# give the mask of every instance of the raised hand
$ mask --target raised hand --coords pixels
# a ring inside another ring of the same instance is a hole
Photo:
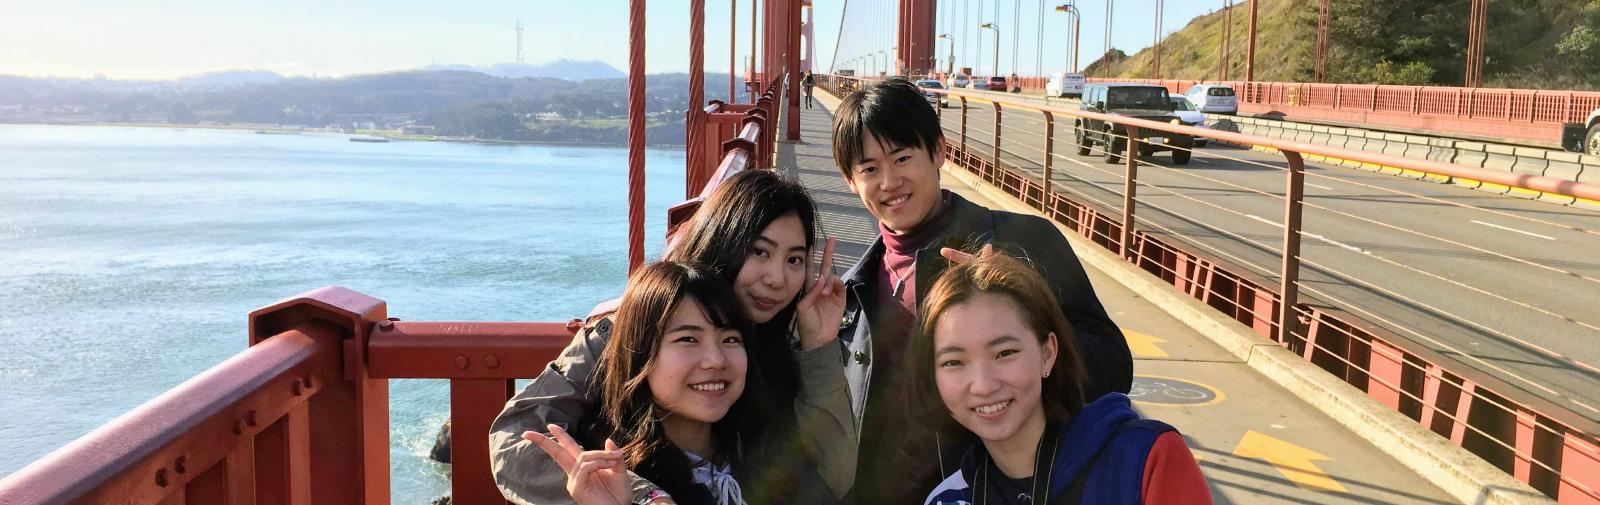
[[[833,273],[833,256],[836,240],[832,238],[826,239],[820,270],[817,277],[808,288],[806,294],[797,304],[796,325],[801,342],[802,350],[813,350],[837,339],[839,326],[845,306],[845,291],[843,281]]]
[[[533,431],[523,432],[522,438],[531,441],[554,459],[567,475],[566,487],[569,494],[578,505],[628,505],[632,497],[623,453],[611,439],[606,439],[604,450],[586,451],[564,430],[557,425],[549,424],[550,437]]]
[[[980,257],[984,257],[994,253],[993,244],[985,244],[977,255],[975,255],[951,248],[941,248],[940,253],[953,266],[966,264]]]

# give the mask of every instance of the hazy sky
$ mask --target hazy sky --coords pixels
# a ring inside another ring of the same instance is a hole
[[[261,69],[292,75],[331,76],[415,68],[437,62],[480,65],[515,61],[515,21],[523,20],[525,60],[533,64],[560,58],[601,60],[625,71],[627,58],[627,0],[468,0],[457,2],[401,0],[281,0],[248,2],[208,0],[6,0],[0,8],[0,74],[73,77],[166,78],[220,70]],[[647,69],[648,73],[688,70],[688,3],[684,0],[650,0],[647,18]],[[840,52],[862,53],[892,45],[881,18],[893,19],[893,0],[851,0],[846,26],[852,27]],[[1115,0],[1115,46],[1134,50],[1150,45],[1154,28],[1150,16],[1156,0]],[[723,73],[728,67],[728,0],[707,1],[707,67]],[[814,0],[819,67],[825,69],[832,58],[844,0]],[[1009,28],[1013,3],[1021,6],[1023,28],[1019,68],[1033,68],[1038,0],[999,0],[1001,28]],[[1078,0],[1084,14],[1082,60],[1085,64],[1102,49],[1105,0]],[[1066,16],[1050,10],[1059,0],[1045,1],[1045,68],[1053,71],[1062,65]],[[1194,17],[1219,8],[1224,0],[1168,0],[1165,31],[1174,31]],[[739,0],[739,55],[747,55],[750,0]],[[976,13],[981,0],[941,0],[944,12],[959,12],[964,5]],[[1011,32],[1002,31],[1002,60],[1009,66]],[[995,0],[982,1],[985,20],[994,15]],[[992,59],[989,37],[985,39],[985,59]],[[950,20],[940,16],[941,32]],[[981,21],[973,14],[968,25]]]

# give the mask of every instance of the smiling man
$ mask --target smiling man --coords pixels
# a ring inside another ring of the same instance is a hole
[[[1110,392],[1129,392],[1132,379],[1132,360],[1125,338],[1103,308],[1070,245],[1056,228],[1044,218],[988,209],[939,188],[939,168],[943,161],[943,135],[938,118],[921,91],[908,81],[892,78],[847,95],[836,111],[833,128],[834,158],[847,184],[880,223],[879,238],[845,275],[847,303],[839,340],[847,352],[846,374],[861,439],[856,478],[850,497],[854,503],[917,503],[953,466],[967,440],[940,439],[925,429],[926,419],[908,419],[909,365],[901,360],[927,287],[948,266],[940,248],[969,249],[990,243],[1030,262],[1044,276],[1077,336],[1077,345],[1085,363],[1084,394],[1090,400]]]

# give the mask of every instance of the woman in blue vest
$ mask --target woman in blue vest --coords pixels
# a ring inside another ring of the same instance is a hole
[[[1123,393],[1110,393],[1088,402],[1080,391],[1084,369],[1073,343],[1074,336],[1044,280],[1024,261],[1002,254],[984,254],[942,273],[920,307],[919,333],[913,338],[908,359],[919,391],[913,405],[947,428],[967,430],[979,439],[962,456],[960,465],[927,497],[925,504],[1211,504],[1209,492],[1192,454],[1175,428],[1158,421],[1141,419]]]

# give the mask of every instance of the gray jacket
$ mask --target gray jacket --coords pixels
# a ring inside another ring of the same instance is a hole
[[[520,505],[573,503],[565,488],[565,474],[546,453],[520,436],[525,431],[547,432],[546,424],[554,424],[574,430],[587,414],[598,408],[597,392],[591,390],[596,364],[609,338],[613,322],[610,314],[589,323],[544,371],[508,403],[492,424],[489,439],[491,463],[497,486],[508,500]],[[848,491],[855,474],[857,438],[845,381],[840,346],[825,345],[810,351],[797,351],[802,386],[794,405],[805,457],[818,465],[821,474],[835,497],[841,497]],[[640,502],[656,486],[633,474],[634,502]]]

